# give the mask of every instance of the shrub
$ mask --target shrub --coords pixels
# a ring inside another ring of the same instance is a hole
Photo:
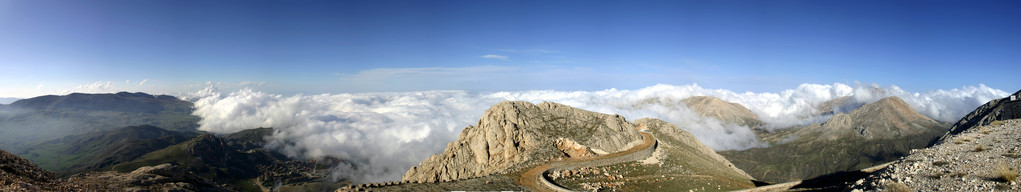
[[[997,178],[1004,182],[1011,182],[1016,180],[1018,176],[1018,172],[1012,168],[1009,167],[1004,164],[1000,164],[997,169]]]
[[[987,150],[981,145],[978,146],[972,151],[977,152],[981,152],[985,150]]]
[[[898,192],[914,192],[914,190],[902,183],[896,182],[893,182],[886,184],[884,188],[887,190],[885,191]]]
[[[992,122],[988,125],[994,126],[998,126],[1006,124],[1005,123],[1001,121],[997,120],[996,120]]]

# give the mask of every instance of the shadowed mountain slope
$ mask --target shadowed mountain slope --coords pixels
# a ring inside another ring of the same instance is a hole
[[[107,166],[130,161],[144,154],[186,141],[198,135],[195,133],[170,131],[148,125],[132,126],[111,130],[101,130],[89,133],[67,136],[63,138],[46,142],[28,147],[22,154],[35,159],[39,166],[48,170],[52,170],[63,176]]]
[[[11,151],[20,152],[26,147],[50,140],[57,139],[70,135],[85,133],[101,130],[110,130],[128,126],[145,125],[151,125],[163,128],[168,130],[194,132],[199,118],[191,115],[193,106],[190,102],[184,101],[171,96],[161,95],[155,96],[143,93],[132,93],[123,92],[114,94],[85,94],[77,93],[61,96],[50,95],[20,100],[0,108],[0,148]]]

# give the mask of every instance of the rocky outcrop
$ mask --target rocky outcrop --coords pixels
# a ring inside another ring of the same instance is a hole
[[[542,162],[552,159],[567,157],[555,144],[559,138],[569,139],[577,144],[586,146],[592,149],[611,153],[625,150],[641,142],[641,137],[632,124],[619,115],[610,115],[586,111],[555,103],[546,102],[535,105],[527,102],[515,101],[505,101],[493,106],[485,112],[477,125],[465,128],[457,141],[450,143],[444,151],[425,160],[418,166],[412,168],[404,175],[402,180],[414,182],[431,182],[457,180],[513,171],[535,163]]]
[[[555,140],[554,145],[569,158],[589,157],[597,155],[586,146],[577,143],[569,139],[563,138]]]
[[[960,133],[972,127],[988,125],[994,121],[1021,118],[1021,90],[1007,97],[990,101],[983,105],[978,107],[972,112],[965,116],[951,127],[949,132],[944,135],[936,142],[934,144],[943,142],[949,137]]]
[[[161,164],[161,165],[141,167],[129,173],[109,172],[91,172],[72,176],[67,179],[68,183],[73,185],[94,191],[115,191],[119,190],[128,191],[231,191],[221,186],[220,186],[206,179],[200,177],[178,166],[170,164]]]
[[[31,162],[14,154],[0,150],[0,191],[27,191],[50,190],[58,190],[61,188],[53,184],[55,177],[55,173],[41,169]]]

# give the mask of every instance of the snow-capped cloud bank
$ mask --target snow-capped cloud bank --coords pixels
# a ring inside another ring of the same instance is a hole
[[[505,100],[520,100],[532,102],[552,101],[591,111],[622,115],[631,120],[647,117],[659,118],[675,124],[696,136],[699,140],[715,150],[736,150],[762,146],[756,139],[750,128],[722,122],[716,119],[700,117],[685,106],[663,104],[635,105],[640,102],[652,99],[680,100],[692,96],[711,96],[742,105],[758,115],[769,130],[824,121],[825,117],[817,117],[816,106],[832,99],[849,96],[851,102],[867,103],[889,96],[899,96],[919,112],[940,121],[953,122],[985,102],[1008,95],[1006,92],[981,85],[948,90],[938,90],[916,93],[905,91],[896,86],[884,87],[873,85],[850,85],[835,83],[829,85],[803,84],[795,88],[777,93],[735,92],[723,89],[709,89],[694,85],[657,85],[635,90],[571,91],[556,91],[548,90],[480,93],[463,91],[437,91],[306,95],[285,96],[244,89],[226,93],[212,87],[188,95],[189,100],[195,101],[195,115],[202,117],[199,130],[220,133],[229,133],[260,127],[272,127],[276,130],[271,139],[270,147],[294,157],[313,158],[328,156],[347,160],[348,164],[336,167],[334,176],[359,182],[399,180],[406,170],[432,155],[441,152],[449,142],[455,141],[463,128],[476,123],[484,111],[490,106]]]

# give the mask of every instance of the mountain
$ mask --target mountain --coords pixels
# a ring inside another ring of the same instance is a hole
[[[1021,138],[1021,99],[1021,90],[1007,97],[989,101],[961,119],[954,127],[930,147],[913,151],[907,156],[866,177],[848,184],[838,183],[833,184],[834,188],[841,188],[845,190],[885,190],[902,189],[902,191],[1020,191],[1021,186],[1017,185],[1021,164]]]
[[[706,96],[694,96],[683,99],[682,102],[686,104],[688,108],[696,112],[701,116],[715,118],[722,121],[736,124],[741,126],[756,127],[763,125],[763,124],[754,113],[740,104],[727,102],[718,98]]]
[[[797,130],[796,134],[801,137],[810,136],[820,136],[816,138],[830,140],[852,136],[868,139],[893,139],[902,138],[912,135],[935,132],[943,132],[946,128],[940,128],[943,124],[927,117],[915,111],[905,102],[896,96],[884,98],[872,103],[863,105],[850,113],[841,113],[833,116],[823,124],[811,125]]]
[[[656,119],[647,118],[629,122],[618,115],[601,114],[582,110],[559,104],[546,102],[535,105],[525,102],[507,101],[495,105],[485,112],[477,125],[465,128],[456,142],[450,143],[443,153],[435,155],[408,171],[402,182],[374,183],[343,187],[337,191],[383,191],[520,190],[540,191],[558,189],[562,190],[603,190],[646,191],[669,190],[679,191],[695,189],[729,190],[755,187],[752,178],[696,139],[693,135],[669,123]]]
[[[30,146],[18,155],[32,158],[41,167],[48,170],[52,170],[64,176],[111,165],[130,161],[144,154],[186,141],[198,135],[197,133],[171,131],[150,125],[130,126],[112,130],[99,130],[92,132],[67,136],[60,139],[53,140]]]
[[[704,117],[711,117],[726,123],[733,123],[742,126],[746,126],[756,128],[764,124],[758,118],[756,114],[751,111],[740,104],[727,102],[718,98],[707,96],[693,96],[681,100],[663,99],[664,98],[654,99],[650,99],[644,100],[635,105],[636,108],[640,108],[647,107],[651,105],[661,105],[676,110],[680,110],[680,107],[685,107]]]
[[[200,135],[189,140],[161,149],[147,153],[130,161],[104,167],[99,170],[108,171],[127,172],[148,166],[155,166],[169,163],[179,167],[183,170],[194,172],[197,176],[215,183],[227,185],[233,190],[244,191],[260,191],[280,185],[287,185],[292,188],[297,188],[308,184],[323,185],[337,187],[341,184],[327,181],[328,171],[321,170],[332,166],[341,160],[330,159],[324,160],[297,160],[291,159],[281,154],[261,147],[265,144],[264,138],[273,132],[271,128],[260,128],[247,130],[233,134],[222,136],[207,134]]]
[[[133,93],[122,92],[114,94],[88,94],[76,93],[60,96],[51,95],[19,100],[9,105],[4,105],[0,110],[0,148],[5,150],[21,152],[26,147],[50,140],[57,139],[70,135],[80,134],[102,130],[110,130],[128,126],[145,125],[151,125],[174,131],[194,132],[199,118],[190,114],[193,110],[193,104],[176,98],[172,96],[161,95],[155,96],[143,93]],[[35,160],[32,156],[27,158]]]
[[[477,125],[465,128],[457,141],[450,143],[443,153],[430,157],[417,166],[410,169],[403,177],[403,181],[425,182],[448,181],[508,172],[531,164],[568,156],[552,144],[558,141],[567,140],[585,146],[590,149],[584,152],[601,153],[610,153],[625,150],[633,143],[642,142],[633,125],[620,116],[603,114],[576,109],[565,105],[547,102],[536,105],[526,102],[502,102],[493,106],[485,112]]]
[[[946,132],[949,126],[929,118],[913,110],[907,103],[896,97],[887,97],[875,102],[863,105],[848,113],[836,114],[822,124],[814,124],[802,127],[776,131],[759,136],[774,145],[764,148],[754,148],[741,151],[724,151],[720,153],[736,165],[761,181],[778,182],[806,179],[841,171],[853,171],[895,160],[907,154],[910,150],[924,147],[934,139]]]
[[[142,167],[128,173],[106,172],[91,172],[72,176],[66,180],[57,179],[53,173],[37,167],[29,161],[6,151],[0,150],[0,191],[128,191],[230,191],[205,179],[198,177],[186,170],[182,170],[177,166],[169,164],[147,167]]]
[[[4,105],[12,103],[15,101],[22,99],[20,98],[7,97],[3,97],[1,98],[0,99],[0,105]]]

